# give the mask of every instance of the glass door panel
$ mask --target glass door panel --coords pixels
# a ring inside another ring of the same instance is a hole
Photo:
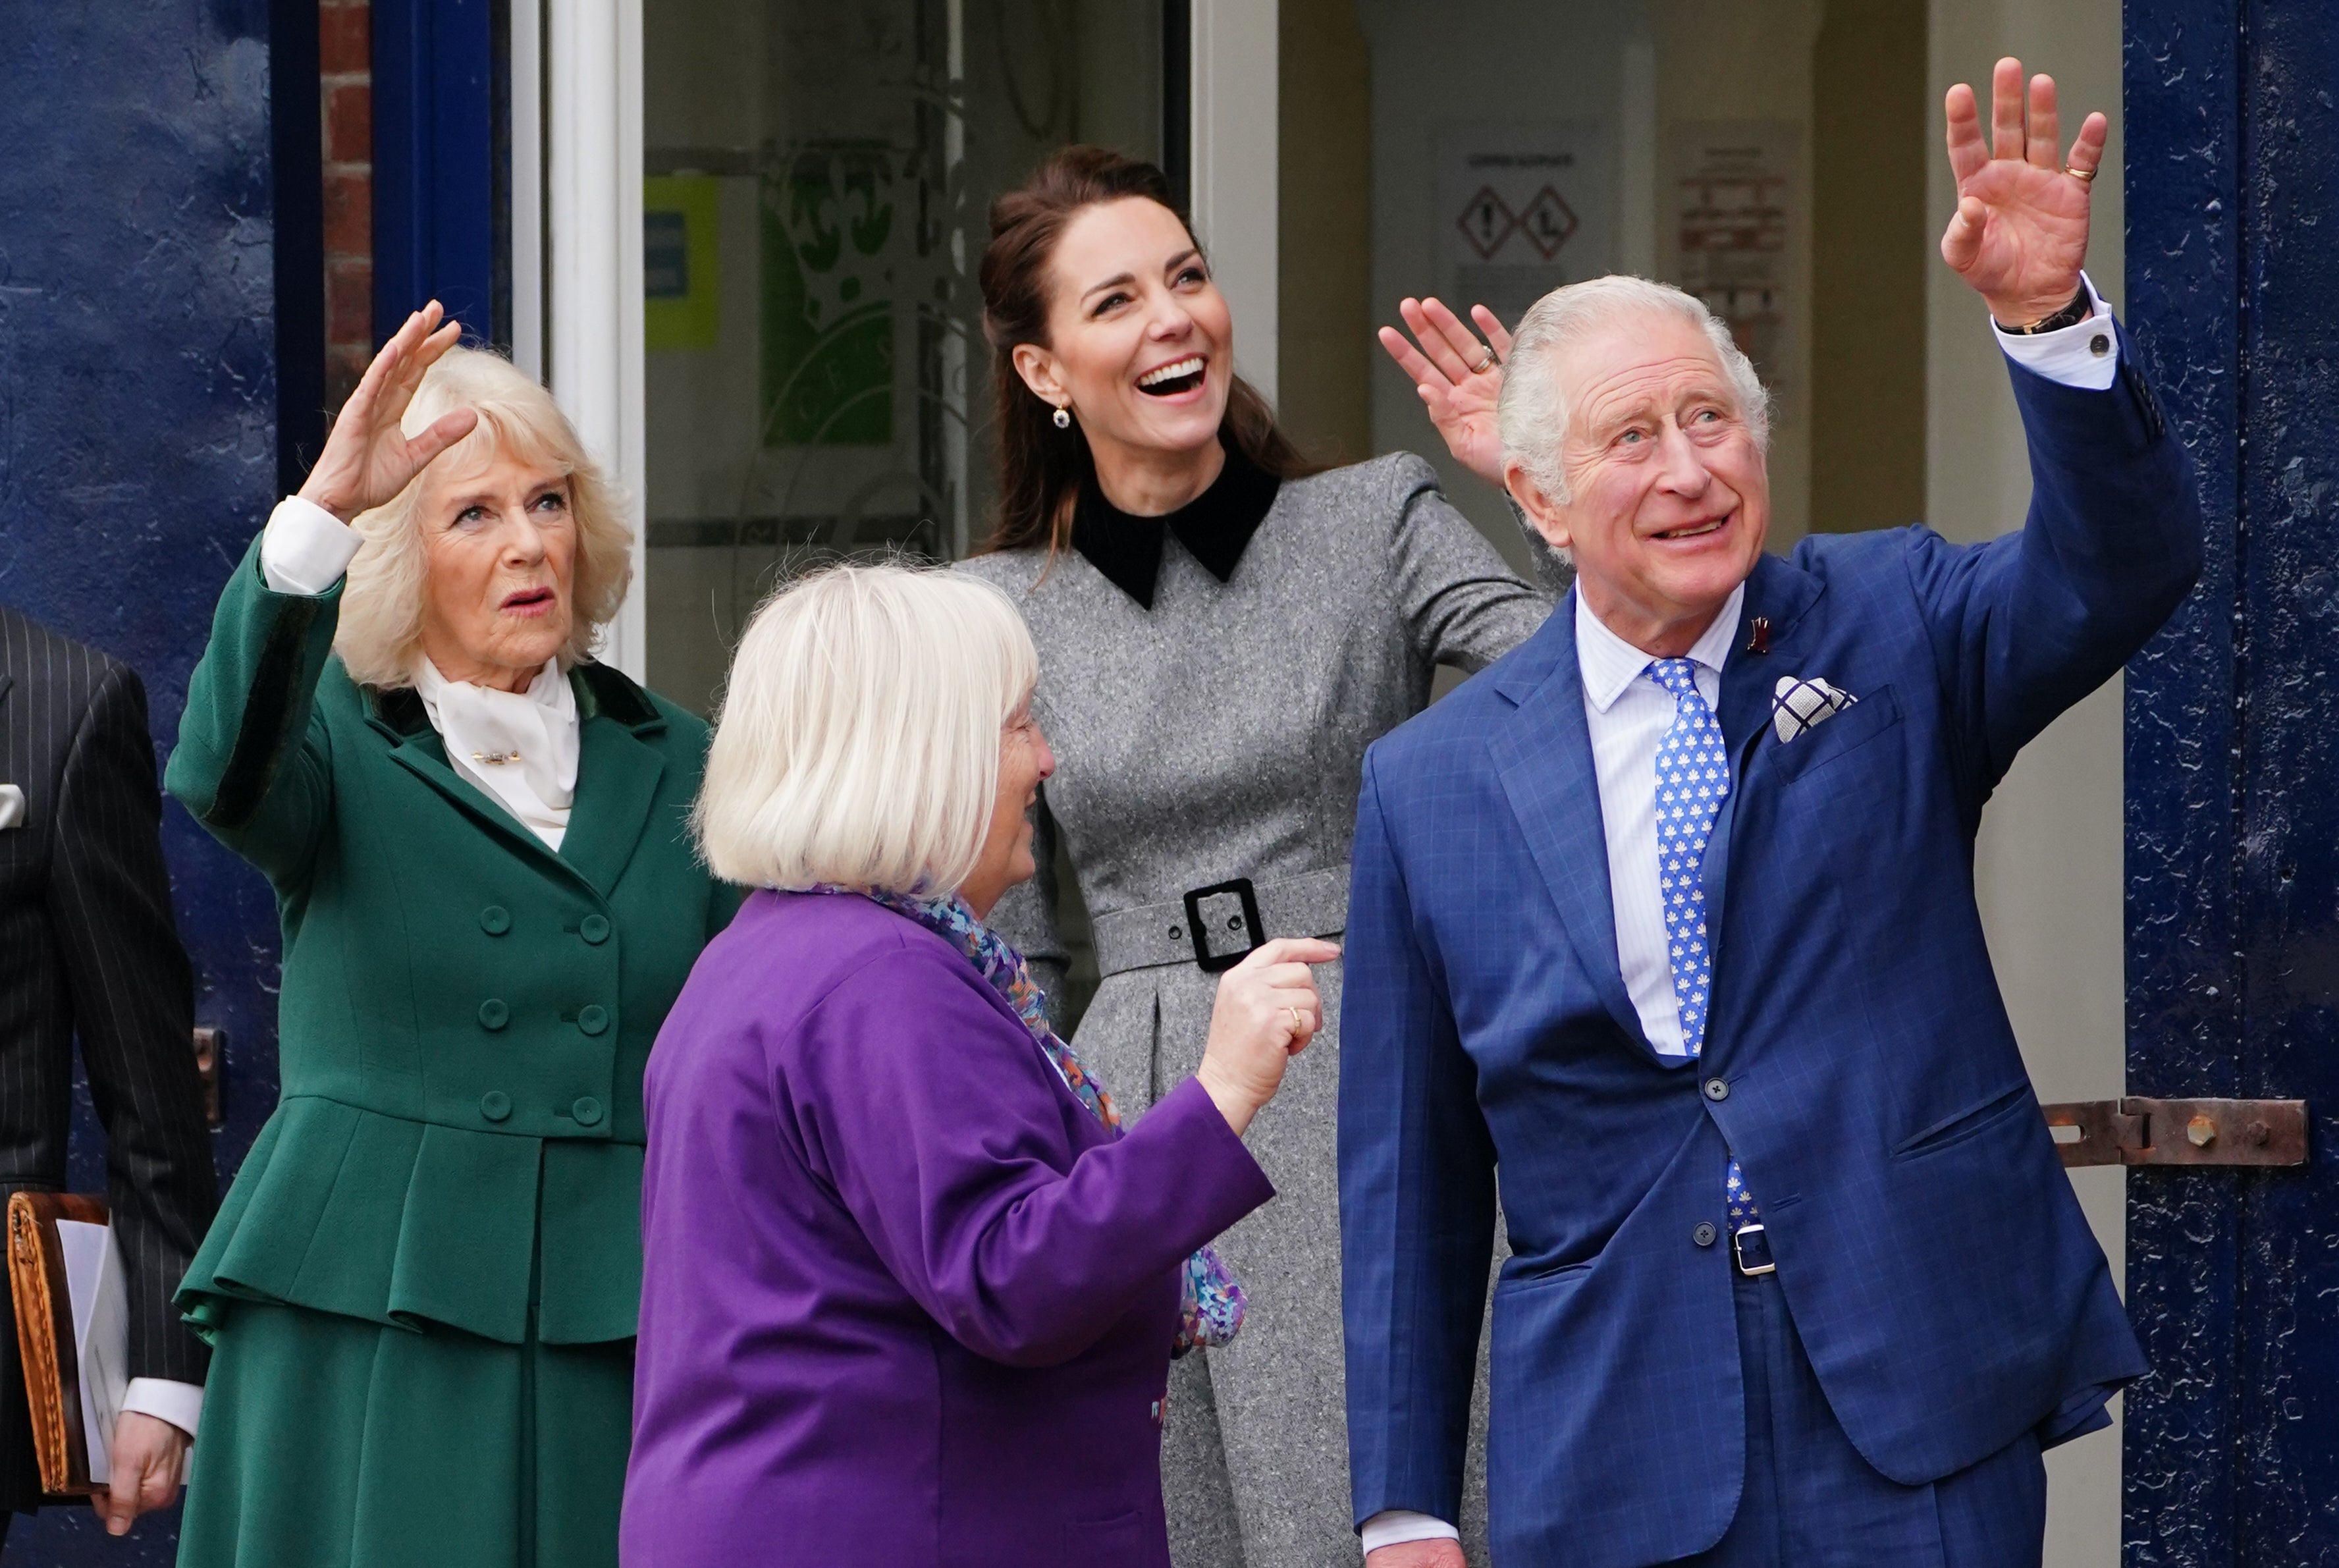
[[[702,712],[711,711],[741,625],[780,578],[822,559],[904,551],[936,559],[962,556],[986,530],[995,489],[990,450],[991,402],[975,277],[992,201],[1058,145],[1093,142],[1160,162],[1162,156],[1164,0],[666,0],[645,10],[645,270],[646,360],[647,675],[654,688]]]

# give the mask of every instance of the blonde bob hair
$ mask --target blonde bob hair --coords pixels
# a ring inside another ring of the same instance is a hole
[[[408,686],[420,649],[428,559],[419,508],[433,473],[478,468],[501,455],[558,470],[568,479],[568,508],[577,534],[570,588],[572,635],[560,655],[563,669],[587,657],[625,598],[631,574],[631,530],[622,519],[623,498],[604,478],[548,392],[495,352],[454,347],[426,371],[400,426],[410,438],[449,411],[476,409],[479,423],[391,500],[358,516],[350,525],[363,541],[349,567],[335,646],[354,681],[383,689]]]
[[[1016,609],[1001,589],[960,573],[891,565],[834,565],[785,585],[759,609],[738,644],[693,821],[705,861],[717,877],[744,885],[797,890],[823,883],[926,897],[955,892],[978,864],[994,806],[1003,727],[1028,705],[1039,669],[1035,647]]]

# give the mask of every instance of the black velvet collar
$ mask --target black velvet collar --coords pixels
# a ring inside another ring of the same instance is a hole
[[[1229,445],[1221,475],[1199,496],[1180,509],[1161,517],[1137,517],[1120,511],[1104,498],[1092,475],[1084,482],[1076,504],[1071,541],[1074,548],[1140,606],[1151,608],[1166,533],[1173,533],[1191,555],[1222,584],[1229,580],[1244,551],[1274,501],[1281,482],[1250,462],[1238,449]]]

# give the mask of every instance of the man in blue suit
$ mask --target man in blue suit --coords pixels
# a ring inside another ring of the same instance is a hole
[[[1488,1474],[1491,1549],[1503,1568],[1621,1568],[1670,1562],[1785,1568],[2037,1564],[2045,1524],[2044,1448],[2107,1425],[2106,1400],[2146,1365],[2037,1109],[1991,970],[1972,887],[1972,846],[1984,804],[2022,745],[2136,654],[2190,588],[2203,548],[2192,474],[2117,327],[2080,271],[2106,123],[2095,114],[2059,156],[2054,84],[2003,60],[1995,76],[1992,146],[1968,87],[1949,97],[1949,152],[1960,198],[1941,249],[1994,316],[2029,440],[2035,493],[2024,530],[1965,548],[1922,528],[1804,539],[1789,560],[1768,556],[1763,393],[1724,328],[1687,295],[1633,279],[1561,289],[1530,311],[1510,350],[1499,413],[1509,490],[1544,536],[1574,553],[1576,588],[1534,639],[1368,753],[1353,857],[1339,1131],[1353,1499],[1372,1568],[1463,1563],[1454,1531],[1499,1181],[1512,1253],[1494,1293]]]

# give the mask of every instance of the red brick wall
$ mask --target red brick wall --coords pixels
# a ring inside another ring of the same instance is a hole
[[[327,365],[327,406],[337,410],[364,370],[371,351],[372,300],[370,40],[370,0],[320,0],[321,45]]]

